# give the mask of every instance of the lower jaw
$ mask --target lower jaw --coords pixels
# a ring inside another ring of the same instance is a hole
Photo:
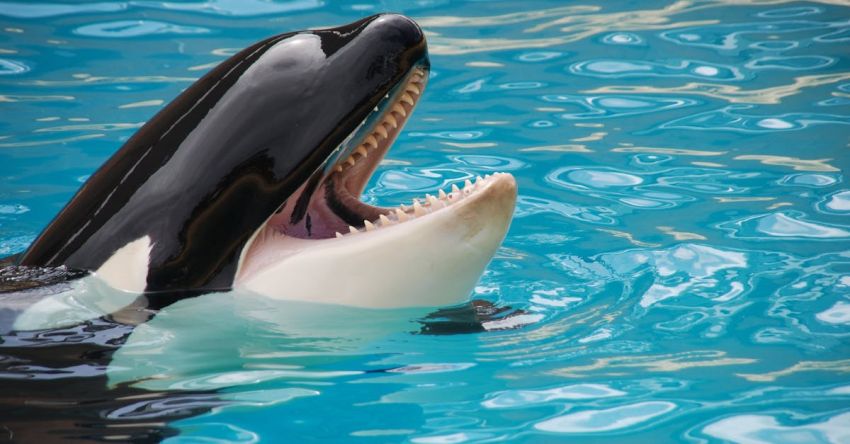
[[[436,306],[458,303],[466,299],[507,232],[516,199],[516,186],[512,175],[498,175],[463,200],[408,221],[374,229],[368,232],[359,231],[338,238],[310,240],[270,233],[268,239],[259,239],[257,246],[246,259],[240,270],[235,285],[272,298],[377,308]]]

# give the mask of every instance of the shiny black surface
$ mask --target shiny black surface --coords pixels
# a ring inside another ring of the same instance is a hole
[[[384,97],[415,65],[428,63],[423,33],[413,21],[399,15],[378,15],[338,28],[282,34],[254,44],[225,61],[194,84],[146,124],[84,184],[82,188],[24,254],[20,263],[29,266],[60,266],[94,271],[118,249],[139,237],[150,236],[153,245],[147,280],[147,291],[187,289],[226,289],[231,286],[240,253],[254,231],[301,185],[310,179],[322,181],[329,161],[339,154],[334,152]]]
[[[133,328],[103,317],[68,327],[34,331],[4,332],[4,323],[0,320],[0,442],[31,443],[75,442],[119,442],[154,443],[179,433],[167,423],[183,418],[201,414],[228,403],[211,391],[151,391],[124,385],[108,388],[107,368],[114,352],[124,344]],[[21,299],[31,299],[31,295],[20,293]]]

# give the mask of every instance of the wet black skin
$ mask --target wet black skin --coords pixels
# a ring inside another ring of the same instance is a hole
[[[146,291],[195,290],[223,290],[231,287],[241,251],[254,232],[305,182],[320,184],[341,152],[338,148],[379,103],[415,66],[428,66],[425,38],[416,23],[400,15],[377,15],[338,28],[282,34],[254,44],[224,62],[200,79],[148,122],[84,184],[82,188],[21,257],[19,265],[53,267],[63,265],[74,269],[97,270],[119,247],[147,235],[153,242]]]

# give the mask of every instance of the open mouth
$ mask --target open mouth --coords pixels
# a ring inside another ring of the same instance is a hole
[[[386,96],[354,134],[359,137],[348,142],[349,148],[335,162],[328,166],[319,180],[312,180],[302,185],[254,235],[242,258],[254,255],[274,243],[277,256],[298,248],[292,247],[293,242],[326,240],[384,230],[422,218],[451,207],[471,197],[503,173],[467,181],[461,187],[454,183],[449,190],[438,190],[435,196],[428,194],[411,202],[390,208],[369,205],[359,200],[364,188],[397,137],[421,96],[427,83],[428,71],[422,67],[415,67]],[[255,268],[257,260],[252,258],[253,265],[247,268]],[[242,276],[251,270],[242,270]]]

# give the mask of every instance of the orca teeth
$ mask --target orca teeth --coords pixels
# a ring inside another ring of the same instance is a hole
[[[424,70],[416,68],[393,103],[387,107],[382,119],[375,124],[371,131],[346,159],[340,162],[333,168],[337,174],[346,174],[347,170],[357,167],[361,159],[368,157],[369,150],[380,151],[387,148],[387,139],[394,136],[410,114],[424,89],[424,81],[426,74]],[[349,225],[349,233],[335,233],[337,239],[360,233],[378,231],[384,228],[428,216],[431,213],[448,208],[470,196],[480,189],[484,188],[492,178],[506,173],[495,173],[494,175],[478,176],[473,180],[465,179],[462,188],[456,183],[452,183],[449,190],[438,190],[437,196],[427,194],[423,200],[414,199],[410,205],[403,204],[382,214],[376,220],[364,220],[360,229]],[[375,158],[380,159],[383,153],[379,153]],[[379,161],[372,157],[371,162]]]
[[[386,139],[388,136],[388,132],[382,122],[381,124],[377,125],[376,130],[377,134],[383,139]]]
[[[355,166],[360,159],[367,157],[368,150],[375,150],[379,147],[381,142],[389,138],[391,132],[394,132],[403,125],[419,98],[424,88],[423,81],[426,74],[424,70],[417,67],[403,88],[403,92],[393,105],[389,107],[382,120],[376,124],[372,130],[347,158],[338,163],[333,169],[337,174]],[[375,112],[379,111],[379,107],[375,107]]]
[[[399,224],[422,217],[426,217],[431,213],[450,207],[458,202],[468,198],[484,188],[493,180],[508,173],[500,173],[489,174],[483,177],[477,176],[474,183],[469,179],[465,179],[463,189],[459,188],[456,183],[451,184],[450,191],[438,190],[438,196],[427,194],[424,201],[414,197],[411,205],[400,204],[397,208],[391,209],[385,214],[381,214],[378,219],[371,221],[367,220],[363,221],[364,228],[359,230],[353,227],[349,227],[350,234],[338,234],[336,238],[347,237],[352,234],[375,231],[379,231],[383,228]]]
[[[389,113],[385,118],[385,122],[383,123],[389,123],[394,130],[397,126],[398,128],[398,123],[392,113]]]
[[[426,213],[424,209],[418,201],[415,201],[413,206],[414,210],[414,215],[417,217],[424,216]]]
[[[374,135],[370,134],[364,140],[363,144],[371,149],[374,149],[378,147],[378,142]]]
[[[409,218],[406,212],[399,208],[398,208],[394,210],[394,213],[396,217],[396,221],[399,222],[403,222],[408,220]]]

